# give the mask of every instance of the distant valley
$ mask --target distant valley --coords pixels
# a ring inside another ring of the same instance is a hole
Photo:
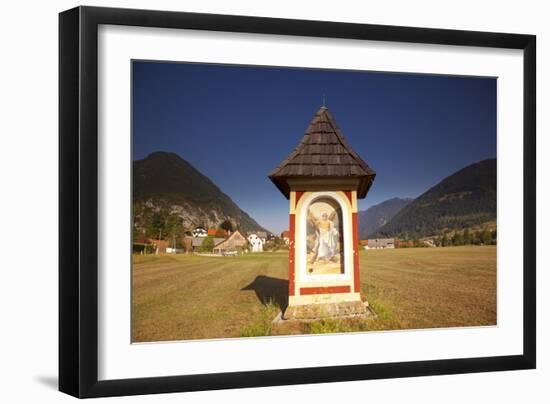
[[[361,239],[369,238],[367,237],[374,233],[390,221],[397,213],[414,200],[413,198],[393,198],[372,206],[365,210],[360,211],[358,215],[360,233],[359,235]]]

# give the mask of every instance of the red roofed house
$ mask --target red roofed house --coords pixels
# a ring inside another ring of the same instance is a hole
[[[218,237],[227,237],[229,236],[228,231],[227,231],[223,229],[220,228],[216,229],[208,229],[207,235],[209,236]]]

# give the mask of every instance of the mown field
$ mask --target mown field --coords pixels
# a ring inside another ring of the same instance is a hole
[[[285,328],[272,327],[271,321],[287,302],[288,278],[288,253],[259,253],[236,257],[202,257],[190,255],[152,256],[134,256],[132,283],[132,341],[137,342],[207,338],[219,338],[296,333],[313,333],[491,325],[496,324],[496,246],[467,246],[461,247],[380,250],[360,251],[361,290],[379,317],[365,321],[323,321]]]

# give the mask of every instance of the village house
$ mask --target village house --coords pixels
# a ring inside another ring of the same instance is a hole
[[[395,248],[401,248],[414,247],[414,242],[409,240],[410,241],[395,240]]]
[[[218,243],[215,243],[214,247],[213,252],[219,254],[224,254],[237,251],[237,249],[245,245],[248,240],[237,230],[227,238]]]
[[[286,230],[281,233],[281,237],[284,241],[286,245],[289,245],[290,239],[290,232],[287,230]]]
[[[193,252],[200,252],[202,245],[206,238],[207,237],[194,237],[192,238],[191,247]],[[214,244],[215,245],[225,241],[225,238],[215,238],[217,237],[213,238]]]
[[[267,232],[263,231],[259,231],[255,233],[262,241],[262,243],[264,243],[268,240],[268,236]]]
[[[207,237],[208,233],[208,232],[205,228],[198,226],[200,227],[196,227],[192,232],[192,236],[195,237]]]
[[[193,237],[192,242],[192,251],[194,252],[198,252],[205,238],[206,237]]]
[[[149,237],[148,238],[144,233],[137,235],[138,236],[134,238],[133,242],[139,244],[151,244],[151,241]]]
[[[227,237],[231,234],[228,231],[221,228],[216,229],[212,228],[211,228],[207,230],[207,235],[213,237]]]
[[[155,249],[155,253],[156,255],[160,254],[164,254],[167,253],[167,248],[169,248],[169,241],[165,240],[156,240],[154,239],[149,241],[153,244]]]
[[[138,236],[134,238],[133,243],[133,252],[136,253],[145,254],[154,252],[157,248],[152,244],[150,239],[144,234],[139,234]]]
[[[248,241],[250,245],[250,248],[251,252],[263,252],[263,246],[265,242],[266,238],[262,239],[259,233],[264,233],[267,238],[267,234],[264,232],[249,232],[247,238]]]
[[[374,249],[380,249],[395,248],[395,240],[392,238],[384,238],[382,239],[368,239],[367,241],[367,245],[364,246],[365,250]]]
[[[434,241],[435,240],[429,239],[421,241],[425,244],[423,245],[425,245],[429,247],[436,247],[436,245]]]

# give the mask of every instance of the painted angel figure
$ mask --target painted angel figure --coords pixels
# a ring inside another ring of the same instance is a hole
[[[334,223],[334,220],[336,216],[336,211],[331,212],[329,216],[326,212],[322,213],[320,218],[316,218],[312,213],[311,210],[308,210],[308,220],[316,230],[315,233],[315,243],[313,249],[313,255],[310,262],[312,264],[321,259],[325,260],[334,260],[337,253],[339,234]]]

